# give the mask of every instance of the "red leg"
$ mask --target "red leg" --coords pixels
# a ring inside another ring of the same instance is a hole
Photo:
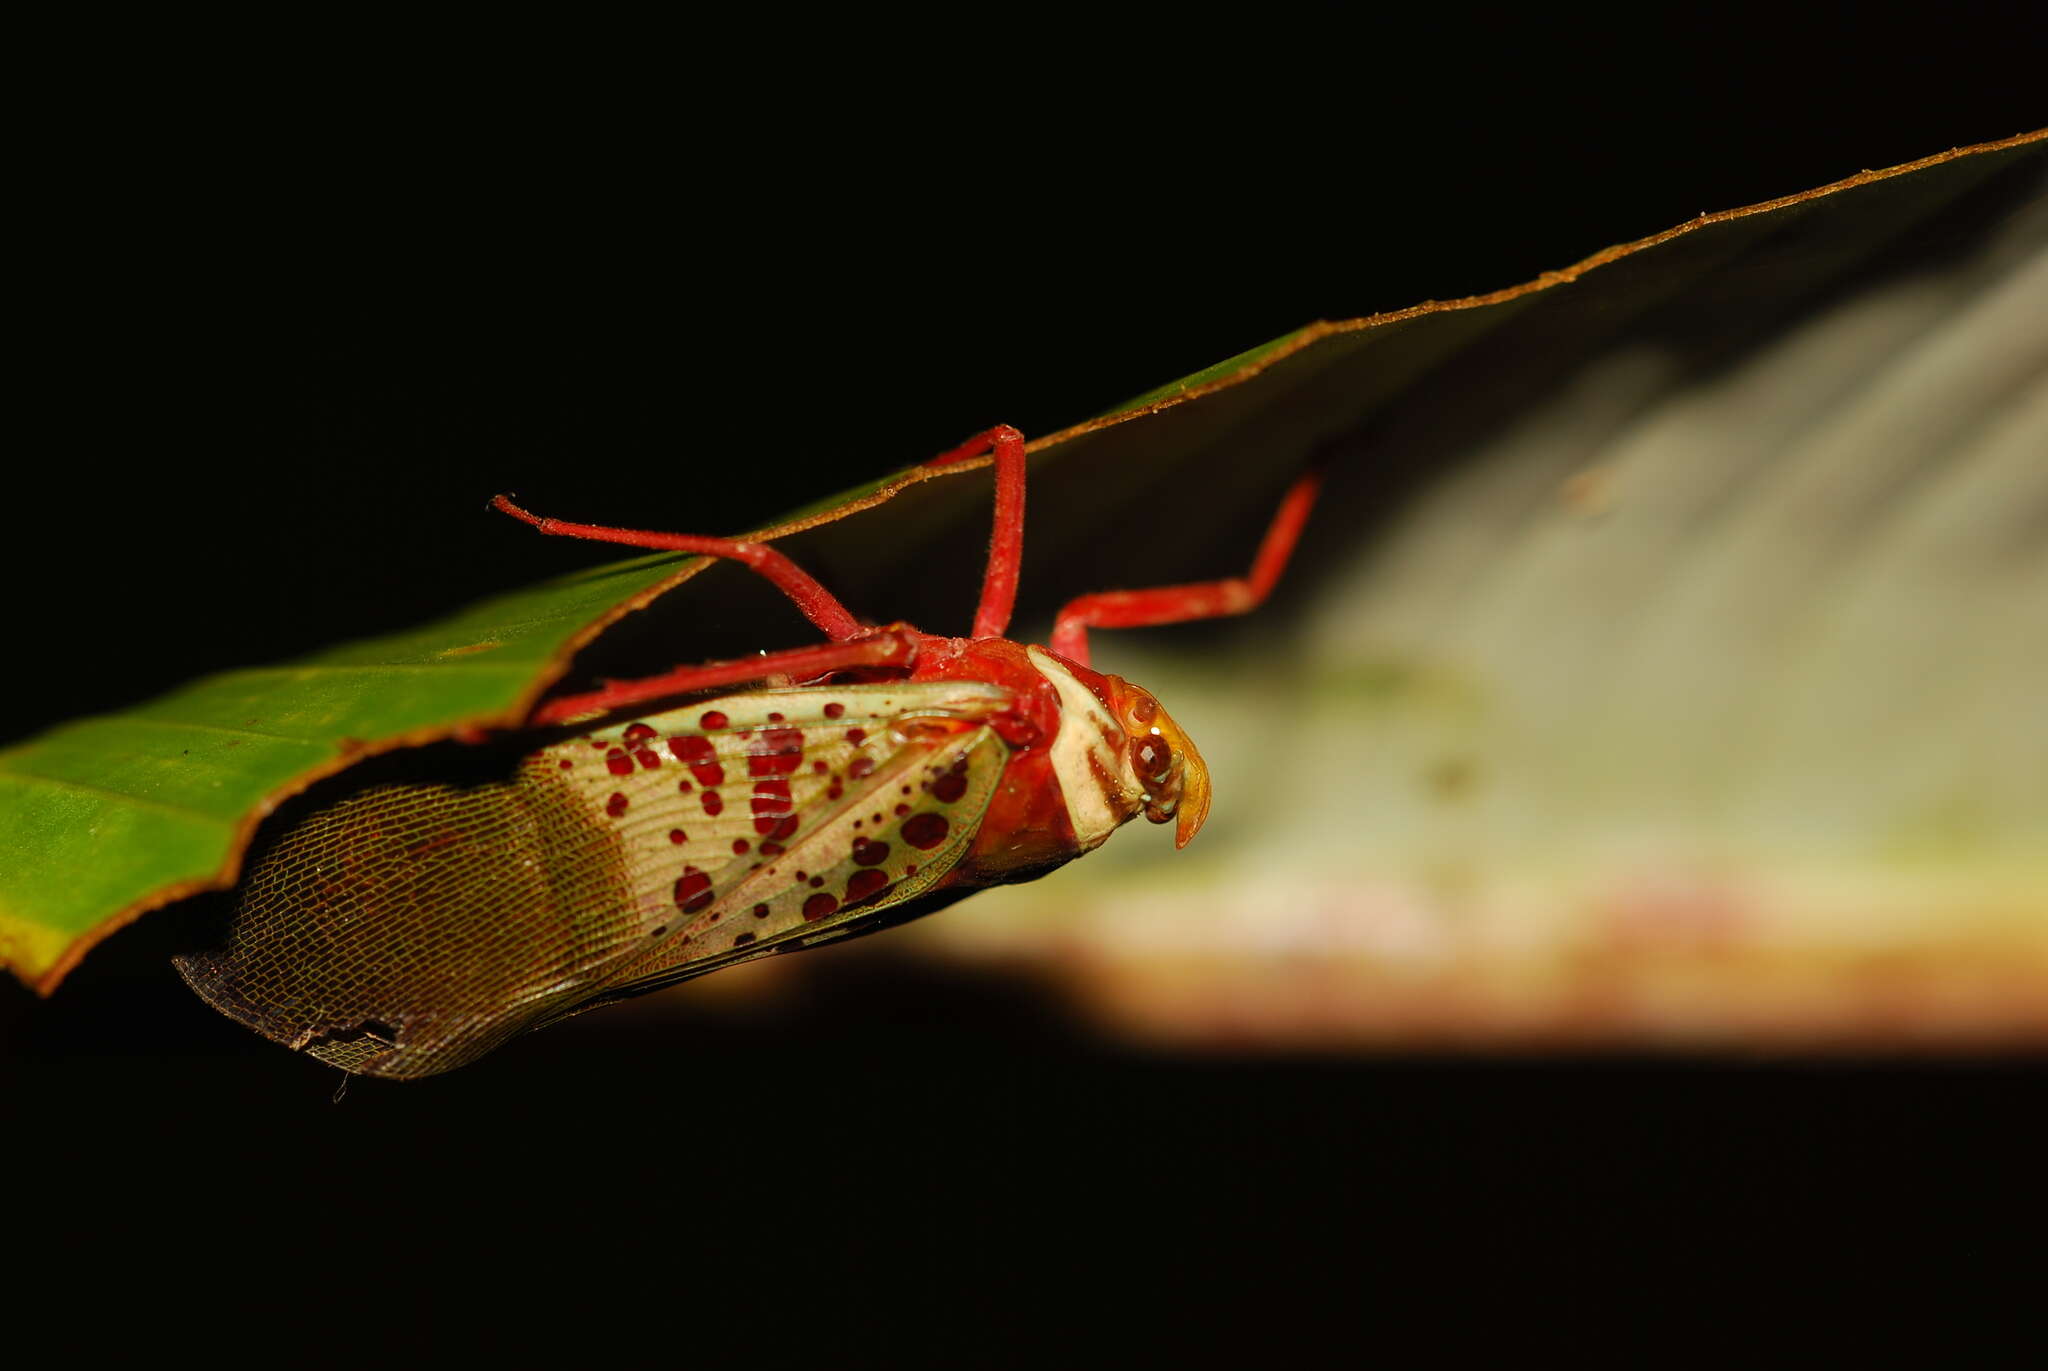
[[[1092,627],[1141,627],[1243,614],[1263,601],[1277,582],[1297,542],[1320,488],[1321,473],[1311,470],[1290,487],[1264,537],[1248,576],[1139,590],[1096,593],[1077,598],[1059,612],[1050,643],[1052,651],[1084,665],[1088,663],[1087,630]]]
[[[996,482],[994,524],[990,555],[971,635],[977,639],[1003,636],[1010,622],[1018,586],[1022,547],[1026,474],[1025,440],[1019,429],[1000,424],[926,463],[935,466],[966,460],[993,450]]]
[[[664,551],[681,551],[742,562],[777,586],[809,620],[836,642],[844,642],[868,632],[832,594],[783,554],[764,544],[721,538],[642,531],[576,523],[535,516],[514,505],[508,496],[499,495],[491,502],[494,507],[533,526],[543,533]]]
[[[563,723],[649,700],[722,685],[758,682],[777,675],[805,680],[836,671],[863,666],[911,666],[916,651],[913,638],[899,629],[886,629],[856,641],[799,648],[732,661],[685,667],[651,678],[608,682],[598,691],[550,700],[537,709],[531,719],[536,724]]]

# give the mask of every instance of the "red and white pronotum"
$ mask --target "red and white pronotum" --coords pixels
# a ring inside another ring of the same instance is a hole
[[[820,645],[687,668],[545,703],[532,720],[560,734],[485,782],[373,785],[292,825],[253,863],[229,937],[218,950],[179,959],[188,982],[219,1009],[267,1035],[351,1070],[391,1076],[425,1075],[470,1061],[523,1029],[733,963],[878,928],[936,908],[950,892],[1035,877],[1094,848],[1131,817],[1176,823],[1179,846],[1199,830],[1209,807],[1209,774],[1192,742],[1147,690],[1089,667],[1088,629],[1155,625],[1241,613],[1262,602],[1282,572],[1317,494],[1313,472],[1288,490],[1245,577],[1083,596],[1059,611],[1049,648],[1006,640],[1022,550],[1027,457],[1022,434],[1002,425],[933,460],[942,465],[993,453],[996,491],[993,542],[970,637],[933,636],[902,622],[870,628],[782,553],[764,543],[583,525],[532,516],[501,495],[494,505],[545,533],[740,561],[773,583],[829,640]]]

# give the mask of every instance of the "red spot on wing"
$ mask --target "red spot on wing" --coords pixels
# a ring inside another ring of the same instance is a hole
[[[702,793],[701,803],[704,810],[707,815],[715,816],[721,813],[724,806],[722,798],[717,790],[707,790]]]
[[[611,794],[606,804],[606,811],[609,816],[616,818],[623,816],[627,811],[629,802],[625,794],[616,792]]]
[[[792,817],[793,805],[789,781],[777,778],[759,780],[755,784],[751,801],[755,830],[761,835],[775,837],[787,836],[781,830],[784,819]]]
[[[675,904],[685,913],[697,913],[710,905],[714,898],[709,875],[693,867],[686,867],[683,875],[675,882],[674,893]]]
[[[805,900],[803,907],[803,916],[806,921],[816,921],[826,917],[836,911],[839,905],[838,899],[829,893],[820,892],[812,895]]]
[[[752,916],[758,919],[766,918],[770,911],[769,905],[765,903],[758,903],[753,906],[752,911]]]
[[[804,732],[795,728],[772,728],[766,730],[748,745],[748,766],[751,777],[786,776],[795,773],[801,764],[804,741]]]
[[[743,838],[733,840],[732,849],[735,855],[746,855],[750,849],[750,842]]]
[[[844,712],[844,705],[835,702],[825,704],[823,712],[827,719],[836,719],[842,716]]]
[[[876,762],[871,758],[864,755],[853,758],[848,765],[847,772],[849,779],[862,779],[869,775],[875,770]]]
[[[846,739],[849,743],[857,745],[864,741],[867,735],[864,730],[858,727],[854,727],[847,730]]]
[[[855,840],[852,851],[852,858],[855,863],[864,866],[875,866],[886,860],[889,852],[889,844],[862,837]]]
[[[846,889],[846,905],[850,907],[878,896],[890,883],[886,872],[874,869],[866,869],[852,874]]]
[[[675,845],[681,845],[687,842],[687,835],[685,831],[679,828],[674,828],[669,831],[669,841]]]
[[[709,787],[724,784],[723,766],[718,762],[715,748],[710,740],[700,735],[679,735],[669,738],[669,748],[676,759],[689,766],[699,784]]]
[[[948,771],[933,782],[931,789],[933,796],[946,804],[956,802],[964,796],[968,783],[967,771],[968,759],[962,755]]]
[[[722,729],[728,726],[729,720],[727,715],[721,711],[711,710],[704,713],[700,719],[700,726],[706,730],[715,730]]]
[[[606,769],[615,776],[631,775],[634,770],[634,764],[623,749],[614,747],[607,752],[605,759]]]
[[[649,744],[657,735],[656,730],[645,723],[635,723],[624,730],[623,739],[633,758],[645,769],[653,770],[660,765],[660,760]]]
[[[905,821],[900,831],[903,840],[922,850],[930,850],[944,841],[950,830],[950,823],[944,816],[934,813],[926,812],[914,815]]]
[[[574,768],[574,762],[568,758],[564,758],[558,763],[561,770],[570,770]]]

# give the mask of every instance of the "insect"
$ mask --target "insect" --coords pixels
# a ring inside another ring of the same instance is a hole
[[[544,703],[531,720],[548,738],[484,784],[373,784],[294,823],[249,869],[224,943],[177,961],[185,980],[214,1007],[263,1034],[351,1072],[413,1078],[464,1065],[528,1028],[753,958],[804,948],[907,920],[973,888],[1034,878],[1090,850],[1133,816],[1176,825],[1177,846],[1192,839],[1210,807],[1210,778],[1197,748],[1150,692],[1089,667],[1088,629],[1162,624],[1242,613],[1261,602],[1281,575],[1318,491],[1313,471],[1288,490],[1245,577],[1083,596],[1059,611],[1048,648],[1007,640],[1023,543],[1027,450],[1018,430],[1001,425],[932,460],[936,466],[993,454],[994,536],[970,636],[938,637],[901,622],[869,628],[782,552],[762,543],[584,525],[533,516],[502,495],[494,506],[548,534],[737,560],[776,585],[828,640],[815,646],[689,667]]]

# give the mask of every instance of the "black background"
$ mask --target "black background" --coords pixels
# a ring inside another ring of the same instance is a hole
[[[607,553],[537,539],[482,511],[498,489],[573,518],[729,531],[921,457],[999,419],[1043,433],[1304,323],[1501,287],[1675,222],[2043,123],[2031,45],[1983,36],[1988,10],[1910,29],[1844,13],[1711,15],[1626,32],[1462,19],[1436,31],[1322,31],[1240,16],[1229,30],[973,34],[791,24],[791,34],[557,35],[161,35],[228,60],[156,65],[143,38],[112,73],[85,61],[38,131],[37,189],[17,210],[29,228],[21,430],[10,469],[8,735],[146,697],[197,673],[397,627]],[[1040,1344],[1065,1361],[1108,1355],[1081,1313],[1164,1355],[1240,1336],[1267,1360],[1320,1345],[1370,1357],[1428,1293],[1464,1311],[1427,1332],[1460,1342],[1532,1288],[1569,1343],[1659,1348],[1738,1311],[1813,1320],[1820,1288],[1883,1304],[1940,1273],[1996,1283],[1995,1250],[2039,1217],[2044,1082],[2037,1062],[1178,1060],[1107,1050],[1015,986],[915,982],[862,965],[814,982],[791,1016],[530,1040],[443,1081],[351,1085],[212,1016],[166,977],[141,929],[46,1007],[7,989],[6,1127],[16,1217],[58,1289],[106,1291],[103,1315],[67,1323],[85,1341],[133,1321],[170,1347],[249,1337],[294,1357],[398,1337],[418,1352],[563,1341],[596,1357],[651,1336],[682,1359],[802,1345],[850,1361],[903,1357],[942,1327],[969,1364]]]

